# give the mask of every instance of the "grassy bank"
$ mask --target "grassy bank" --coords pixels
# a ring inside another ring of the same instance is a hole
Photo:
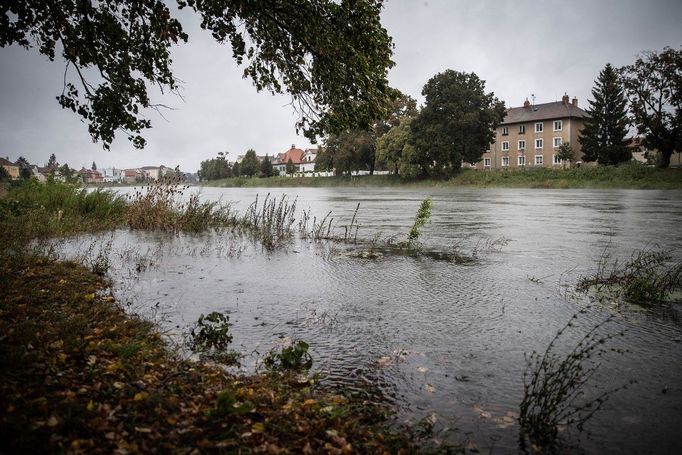
[[[682,169],[663,169],[634,165],[626,165],[618,167],[588,166],[571,169],[534,169],[501,171],[503,170],[481,171],[465,169],[456,176],[448,179],[403,179],[394,175],[366,176],[310,177],[236,178],[205,182],[205,186],[228,187],[373,187],[406,186],[467,187],[555,188],[682,189]]]
[[[112,452],[172,452],[189,453],[195,451],[292,453],[412,452],[408,437],[392,435],[385,425],[386,410],[380,405],[359,397],[321,390],[315,381],[293,373],[275,370],[254,376],[235,376],[216,366],[180,358],[164,341],[153,324],[126,313],[107,292],[107,279],[76,263],[58,261],[45,254],[37,240],[128,225],[132,228],[158,229],[157,224],[169,219],[175,223],[172,229],[193,230],[198,226],[193,220],[213,213],[208,219],[222,225],[225,210],[191,201],[177,207],[170,196],[143,194],[129,202],[104,191],[87,193],[76,187],[59,184],[42,185],[30,182],[3,187],[0,196],[0,393],[0,453]],[[266,213],[279,213],[274,202],[240,220],[247,230],[267,231],[250,218],[263,220]],[[136,226],[140,206],[158,213],[152,226]]]

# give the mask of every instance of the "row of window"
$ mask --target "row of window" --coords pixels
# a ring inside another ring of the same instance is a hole
[[[563,125],[562,120],[555,120],[553,123],[553,132],[562,131]],[[539,122],[535,124],[535,133],[542,133],[544,130],[544,122]],[[525,125],[519,125],[518,130],[518,134],[525,134]],[[509,127],[505,126],[502,129],[502,135],[505,136],[509,135]]]
[[[541,166],[544,164],[543,159],[543,155],[534,155],[534,164],[537,166]],[[526,156],[517,156],[517,162],[518,166],[526,166]],[[501,157],[501,167],[509,167],[509,157]],[[558,155],[554,154],[552,159],[553,165],[560,165],[562,161],[560,160]],[[484,167],[491,167],[491,158],[484,158]]]
[[[553,140],[553,147],[556,148],[560,147],[562,144],[562,137],[554,137]],[[535,149],[542,149],[544,146],[544,139],[535,139]],[[519,151],[526,150],[526,140],[519,140],[517,145]],[[508,141],[503,141],[501,144],[501,151],[510,151],[510,145]]]

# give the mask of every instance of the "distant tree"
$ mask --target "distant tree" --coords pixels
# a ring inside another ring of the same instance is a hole
[[[268,155],[266,155],[262,161],[260,171],[262,176],[266,178],[273,176],[273,166],[271,161]]]
[[[57,163],[56,157],[54,153],[52,153],[49,158],[47,165],[48,168],[53,169],[59,166],[58,161]]]
[[[287,162],[286,165],[286,173],[293,176],[294,173],[296,169],[291,157],[290,157]]]
[[[5,181],[10,179],[10,176],[4,166],[0,166],[0,181]]]
[[[237,162],[235,162],[232,166],[232,175],[235,177],[239,177],[242,175],[241,170],[240,164]]]
[[[330,135],[325,141],[316,159],[316,170],[325,170],[330,171],[334,169],[337,175],[362,170],[373,171],[375,159],[376,137],[372,131],[358,130],[346,131],[337,135]]]
[[[432,77],[423,88],[422,93],[425,97],[425,105],[411,124],[410,144],[416,148],[416,164],[420,166],[423,174],[438,175],[445,175],[457,172],[461,166],[461,162],[477,162],[494,138],[494,130],[505,116],[505,107],[503,102],[498,100],[492,92],[485,93],[485,82],[474,73],[467,73],[447,70]]]
[[[377,140],[377,147],[376,156],[377,166],[391,170],[394,174],[398,174],[404,150],[408,143],[410,132],[410,124],[413,118],[406,117],[398,125],[394,126],[385,134]]]
[[[253,149],[249,149],[244,156],[240,164],[241,175],[251,177],[258,174],[260,170],[260,164],[257,157],[256,153]]]
[[[659,167],[669,167],[672,153],[676,150],[682,150],[682,49],[674,49],[666,46],[662,52],[645,52],[641,54],[634,64],[622,67],[619,71],[639,134],[644,135],[643,145],[648,148],[658,150],[660,154]]]
[[[579,138],[582,147],[583,161],[595,161],[603,165],[616,165],[631,159],[631,153],[627,145],[626,137],[628,133],[629,120],[627,116],[627,103],[622,86],[617,73],[609,62],[600,73],[592,92],[593,100],[589,101],[590,106],[587,110],[591,117],[585,120],[585,125]]]
[[[67,163],[66,163],[59,167],[59,171],[61,175],[62,176],[67,180],[68,180],[73,177],[74,172],[75,171],[71,169]]]
[[[379,121],[375,124],[374,129],[377,138],[381,138],[385,134],[392,128],[397,127],[406,118],[413,118],[418,114],[417,103],[415,99],[397,90],[396,91],[396,95],[392,102],[386,118]]]
[[[95,162],[96,161],[93,161],[91,167],[92,170],[95,171],[97,170],[97,166]]]
[[[232,173],[229,165],[223,152],[219,152],[217,157],[212,159],[202,161],[200,164],[200,168],[197,173],[201,181],[216,180],[231,177]]]
[[[238,65],[244,64],[244,76],[252,79],[256,90],[289,94],[300,115],[296,126],[310,138],[352,127],[367,128],[386,108],[392,94],[386,76],[391,65],[392,41],[380,20],[382,0],[281,0],[275,3],[202,0],[178,0],[177,5],[200,16],[202,29],[207,29],[218,42],[230,44],[230,53]],[[151,127],[146,110],[160,108],[150,100],[149,87],[159,87],[162,92],[177,92],[178,82],[171,69],[170,47],[189,39],[167,2],[157,0],[81,1],[77,0],[0,1],[0,46],[19,45],[27,49],[36,46],[39,52],[54,61],[58,51],[67,63],[63,89],[57,99],[61,106],[74,112],[83,119],[93,140],[102,142],[105,149],[109,148],[117,132],[123,132],[137,149],[146,146],[141,131]]]
[[[19,177],[25,180],[28,179],[32,176],[31,166],[29,162],[21,155],[17,160],[15,164],[19,167]]]
[[[562,162],[562,166],[565,170],[566,164],[575,161],[575,151],[569,142],[565,142],[559,147],[558,151],[557,156]]]

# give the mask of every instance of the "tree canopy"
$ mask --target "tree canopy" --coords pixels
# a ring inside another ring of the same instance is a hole
[[[260,163],[256,154],[255,150],[249,149],[245,154],[240,163],[240,174],[250,177],[257,175],[260,171]]]
[[[583,161],[596,161],[600,164],[607,165],[616,165],[631,159],[631,153],[627,146],[626,136],[628,132],[629,120],[627,116],[627,101],[617,73],[611,65],[607,64],[600,73],[592,92],[593,100],[589,100],[590,106],[586,111],[591,115],[586,121],[578,141],[582,144]]]
[[[367,128],[389,110],[392,91],[387,82],[387,71],[392,65],[392,41],[380,22],[381,0],[282,0],[275,2],[247,2],[235,0],[176,0],[178,8],[188,8],[201,17],[201,27],[210,31],[216,40],[230,45],[234,61],[245,68],[243,75],[253,81],[256,90],[290,94],[298,118],[295,127],[312,140],[328,132],[339,132],[348,128]],[[58,51],[65,63],[63,92],[57,96],[59,104],[80,116],[87,125],[93,141],[100,141],[108,150],[118,131],[123,132],[136,148],[144,148],[143,130],[152,127],[145,111],[164,107],[150,100],[149,87],[156,86],[163,92],[177,92],[179,84],[171,68],[171,47],[188,41],[188,36],[163,0],[111,0],[96,2],[73,0],[29,0],[0,2],[0,46],[19,45],[27,49],[34,48],[51,60],[56,60]]]
[[[682,49],[675,49],[667,47],[661,52],[644,52],[637,59],[634,64],[622,67],[619,71],[636,125],[639,133],[644,135],[643,146],[660,151],[659,166],[668,168],[673,151],[682,151]]]
[[[459,170],[462,161],[473,163],[479,161],[482,155],[494,138],[494,130],[503,119],[505,114],[505,104],[496,98],[492,92],[485,93],[485,82],[474,73],[467,73],[447,70],[432,77],[423,88],[422,93],[427,101],[418,116],[411,123],[410,144],[415,147],[414,163],[422,168],[422,174],[439,175],[452,173]]]

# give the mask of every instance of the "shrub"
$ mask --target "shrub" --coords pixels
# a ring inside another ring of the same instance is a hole
[[[218,312],[212,312],[205,316],[201,314],[195,325],[191,330],[189,336],[190,340],[189,344],[190,348],[193,352],[203,353],[220,352],[225,351],[232,340],[232,336],[229,333],[229,316],[223,314]]]
[[[311,356],[308,352],[309,346],[306,342],[300,340],[284,348],[280,352],[272,351],[264,358],[264,364],[269,368],[275,370],[287,370],[298,371],[307,370],[311,368],[313,361]]]

